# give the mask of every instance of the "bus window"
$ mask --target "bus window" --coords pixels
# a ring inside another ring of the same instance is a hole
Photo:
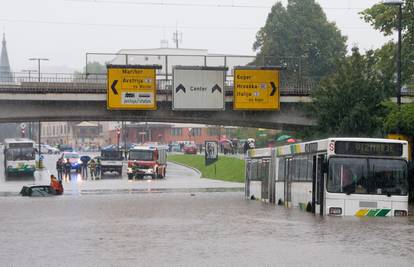
[[[329,162],[329,175],[327,183],[327,188],[328,192],[335,193],[345,193],[349,194],[353,193],[366,194],[367,192],[367,181],[368,177],[367,168],[367,159],[359,158],[332,158]]]
[[[279,160],[278,173],[278,179],[276,180],[280,181],[284,181],[285,179],[285,160],[284,158],[280,158]]]
[[[399,195],[407,195],[408,186],[406,177],[407,169],[407,164],[402,160],[396,160],[374,159],[369,159],[369,168],[372,178],[369,179],[367,187],[368,189],[368,193],[372,194]]]

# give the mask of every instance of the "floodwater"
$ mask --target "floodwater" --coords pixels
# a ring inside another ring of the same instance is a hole
[[[245,199],[240,184],[201,179],[195,171],[171,163],[168,168],[167,179],[151,181],[129,181],[124,177],[93,181],[74,180],[64,183],[66,195],[54,197],[21,197],[16,195],[22,183],[31,183],[30,179],[26,181],[8,181],[0,179],[0,208],[0,266],[319,266],[414,266],[414,217],[389,218],[373,217],[364,218],[350,217],[320,217],[295,209],[288,209]],[[48,183],[48,172],[53,173],[55,156],[48,156],[46,162],[50,171],[38,174],[33,182]]]
[[[414,217],[396,218],[335,218],[331,217],[323,218],[295,209],[289,209],[243,199],[243,193],[237,192],[205,193],[169,193],[92,195],[45,198],[0,197],[0,266],[190,266],[391,266],[414,266]]]

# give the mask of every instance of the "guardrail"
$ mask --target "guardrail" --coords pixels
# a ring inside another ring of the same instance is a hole
[[[72,93],[105,94],[107,90],[107,79],[106,74],[87,74],[49,73],[43,73],[39,76],[35,74],[25,73],[16,73],[6,76],[0,74],[0,93]],[[311,79],[304,78],[300,80],[281,80],[281,95],[286,96],[307,96],[311,95],[312,90],[317,87],[318,83]],[[172,85],[172,75],[157,74],[157,87],[158,93],[163,93],[167,94],[171,93]],[[232,95],[233,89],[233,76],[227,76],[226,85],[226,95]],[[414,89],[408,88],[402,88],[401,96],[414,97]]]
[[[106,74],[91,74],[87,75],[83,74],[51,73],[42,73],[40,77],[32,74],[24,73],[14,73],[8,76],[0,76],[0,93],[37,93],[41,94],[50,93],[105,94],[107,90],[107,79]],[[311,94],[313,88],[317,87],[317,83],[311,80],[303,80],[299,82],[295,81],[281,81],[281,95],[291,96],[307,96]],[[158,93],[170,94],[173,85],[172,76],[157,75],[157,87]],[[226,90],[226,95],[233,95],[233,76],[227,76],[225,92]]]
[[[80,93],[105,94],[107,90],[107,79],[106,74],[88,74],[90,75],[80,74],[52,73],[42,73],[40,77],[33,74],[23,73],[14,73],[8,76],[0,76],[0,93]],[[312,90],[317,84],[315,81],[305,79],[299,82],[297,81],[281,81],[281,95],[291,96],[309,96]],[[157,87],[158,93],[170,94],[173,84],[172,75],[157,75]],[[227,76],[226,84],[226,95],[232,95],[233,89],[233,76]]]

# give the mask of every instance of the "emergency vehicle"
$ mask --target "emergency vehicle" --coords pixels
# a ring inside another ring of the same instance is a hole
[[[128,166],[127,173],[129,179],[142,178],[145,176],[151,176],[153,179],[164,178],[166,174],[167,160],[167,147],[161,146],[145,145],[132,147],[129,151],[128,156]]]

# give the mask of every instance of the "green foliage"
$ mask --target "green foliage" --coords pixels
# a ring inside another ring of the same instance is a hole
[[[385,110],[382,101],[387,97],[386,90],[383,84],[381,75],[376,71],[374,67],[377,62],[372,51],[369,52],[365,55],[361,55],[356,47],[354,48],[351,56],[337,63],[337,72],[322,81],[313,94],[313,102],[310,107],[313,116],[316,116],[318,125],[316,136],[372,136],[378,134],[382,126],[382,122]]]
[[[106,65],[104,65],[98,62],[94,61],[95,62],[88,62],[87,66],[84,67],[82,72],[76,72],[74,73],[80,75],[83,74],[106,74],[107,70]]]
[[[259,51],[254,64],[259,65],[280,65],[282,61],[287,63],[287,71],[283,71],[285,76],[293,75],[298,72],[300,67],[301,73],[306,76],[321,77],[334,72],[335,60],[345,57],[346,51],[346,37],[342,36],[339,30],[334,23],[328,22],[325,14],[320,5],[313,0],[289,0],[286,8],[279,2],[273,6],[268,16],[265,26],[260,29],[256,36],[256,40],[253,46],[254,50]]]
[[[402,25],[402,80],[403,84],[410,85],[414,82],[414,64],[411,64],[414,60],[414,0],[406,0],[403,6]],[[362,18],[376,29],[382,32],[386,36],[388,36],[396,33],[397,30],[398,6],[390,6],[379,3],[361,12]],[[388,82],[387,86],[391,89],[395,88],[394,84],[396,69],[396,47],[394,43],[390,42],[374,53],[379,57],[379,64],[375,67],[387,77]]]
[[[218,161],[214,164],[205,167],[204,156],[198,155],[169,155],[168,158],[169,161],[180,163],[194,168],[198,170],[202,173],[202,178],[207,178],[226,181],[235,182],[244,182],[244,176],[245,165],[244,161],[236,158],[230,157],[220,156]]]
[[[387,102],[385,105],[388,111],[388,115],[384,121],[384,130],[388,133],[394,133],[398,132],[401,134],[409,136],[414,136],[414,104],[406,104],[402,105],[400,111],[395,103]]]

